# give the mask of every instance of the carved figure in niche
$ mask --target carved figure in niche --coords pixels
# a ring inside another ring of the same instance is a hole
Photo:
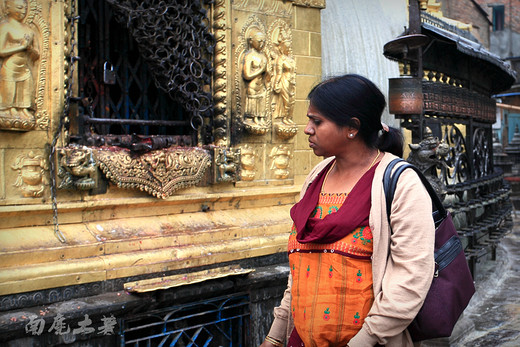
[[[34,122],[34,100],[35,82],[33,76],[34,64],[40,57],[36,32],[28,25],[24,21],[27,15],[28,9],[28,5],[27,0],[4,0],[6,18],[0,25],[0,58],[2,59],[0,71],[0,117],[19,119],[26,122]]]
[[[280,145],[273,148],[269,156],[273,160],[269,169],[274,170],[274,176],[279,179],[284,179],[289,176],[289,172],[288,168],[290,159],[292,155],[288,147],[284,145]]]
[[[63,189],[68,189],[89,190],[94,188],[96,184],[95,178],[91,177],[95,174],[96,170],[95,162],[92,154],[92,150],[85,146],[76,146],[69,148],[65,148],[58,150],[61,156],[60,161],[60,165],[58,175],[62,180],[58,188]]]
[[[15,164],[12,165],[12,169],[20,171],[14,186],[19,187],[22,191],[23,197],[41,197],[43,194],[45,186],[44,177],[44,170],[48,170],[48,166],[47,163],[41,155],[36,155],[32,150],[27,156],[21,155],[17,158]]]
[[[241,148],[241,179],[244,181],[250,181],[254,180],[256,172],[255,171],[255,154],[254,149],[247,145]]]
[[[238,165],[239,158],[238,154],[230,150],[228,150],[221,148],[216,149],[215,164],[217,168],[217,176],[216,178],[217,182],[230,182],[235,181]]]
[[[238,38],[239,44],[236,49],[235,69],[236,75],[235,85],[237,89],[236,98],[238,129],[242,128],[247,132],[253,135],[264,135],[269,132],[271,125],[271,111],[269,107],[270,95],[269,71],[271,70],[269,56],[266,44],[267,31],[262,21],[257,16],[251,15],[244,25]]]
[[[273,91],[273,117],[277,125],[276,130],[278,135],[284,138],[292,138],[296,133],[297,128],[292,118],[295,101],[296,77],[295,71],[296,65],[291,52],[291,39],[287,28],[284,25],[280,24],[274,28],[271,36],[273,46],[272,57],[274,62],[273,67],[272,89]]]
[[[290,55],[290,39],[286,31],[283,27],[278,27],[274,30],[273,37],[273,41],[275,50],[274,55],[274,74],[272,82],[275,95],[273,96],[274,102],[274,108],[273,117],[276,119],[281,119],[284,124],[294,124],[291,118],[295,100],[295,61]]]
[[[434,136],[430,128],[426,127],[423,140],[418,144],[409,144],[411,151],[407,161],[419,168],[425,175],[441,199],[442,201],[446,194],[446,187],[442,180],[437,176],[437,168],[443,168],[445,169],[449,168],[444,159],[448,154],[450,149],[448,145]]]
[[[252,119],[253,123],[263,126],[266,126],[266,92],[265,79],[267,64],[267,57],[262,51],[265,45],[265,35],[260,28],[253,26],[246,33],[247,37],[248,49],[245,54],[243,62],[242,76],[246,82],[246,91],[245,110],[244,114],[246,118]]]

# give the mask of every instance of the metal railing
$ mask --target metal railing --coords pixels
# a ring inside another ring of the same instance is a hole
[[[207,300],[189,303],[146,312],[135,316],[121,319],[119,336],[120,346],[231,346],[248,346],[247,338],[251,335],[249,330],[250,308],[250,300],[248,295],[244,293],[238,293],[232,295],[207,299]]]

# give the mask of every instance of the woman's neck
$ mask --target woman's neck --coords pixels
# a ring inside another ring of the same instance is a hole
[[[360,178],[381,159],[382,155],[379,150],[366,147],[364,148],[358,148],[357,150],[353,150],[348,154],[336,156],[335,163],[331,168],[325,181],[323,184],[323,191],[329,193],[348,193],[355,185]]]

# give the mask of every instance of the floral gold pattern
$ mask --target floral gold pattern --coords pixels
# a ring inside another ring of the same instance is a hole
[[[104,175],[120,188],[137,188],[157,197],[166,198],[170,196],[176,191],[196,184],[200,182],[206,170],[211,165],[211,155],[206,151],[199,148],[172,148],[149,152],[140,156],[133,156],[129,150],[113,147],[94,148],[94,156]]]

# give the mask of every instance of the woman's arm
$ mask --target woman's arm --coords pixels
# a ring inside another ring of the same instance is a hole
[[[385,344],[386,339],[401,334],[416,316],[424,301],[432,281],[434,270],[434,247],[435,229],[432,214],[432,206],[431,199],[419,178],[412,170],[405,170],[401,176],[397,185],[391,211],[391,220],[392,232],[389,245],[390,249],[382,282],[382,291],[377,293],[370,311],[360,332],[349,342],[349,346],[372,346],[376,343]],[[386,218],[386,212],[384,208],[381,218]]]
[[[293,275],[289,274],[287,287],[284,293],[283,297],[279,306],[274,309],[274,320],[269,331],[268,336],[278,341],[282,342],[286,340],[288,321],[289,322],[291,299],[292,276]],[[270,346],[269,344],[264,346]]]

